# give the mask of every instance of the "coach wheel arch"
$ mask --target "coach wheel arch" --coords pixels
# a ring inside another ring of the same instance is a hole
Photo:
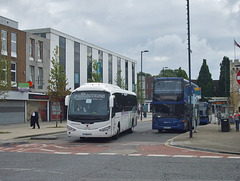
[[[129,129],[129,133],[133,133],[134,129],[134,118],[132,118],[131,127]]]

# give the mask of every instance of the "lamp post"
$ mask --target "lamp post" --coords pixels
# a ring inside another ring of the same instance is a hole
[[[191,101],[192,97],[192,93],[191,76],[191,50],[190,41],[191,43],[190,38],[190,15],[189,0],[187,0],[187,26],[188,34],[187,32],[188,38],[188,57],[189,73],[189,83],[190,87],[189,88],[190,92],[189,99],[190,108],[189,113],[190,113],[189,118],[189,125],[190,123],[189,130],[189,137],[192,138],[192,103]]]
[[[169,67],[163,67],[163,78],[164,76],[164,70]]]
[[[143,50],[145,51],[141,51],[141,104],[140,108],[141,120],[142,122],[142,108],[143,110],[142,103],[143,105],[142,100],[142,72],[143,74],[142,69],[142,54],[146,52],[150,52],[147,50]]]

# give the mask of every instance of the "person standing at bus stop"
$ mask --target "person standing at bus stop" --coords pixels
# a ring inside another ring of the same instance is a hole
[[[234,112],[234,120],[236,127],[236,131],[240,132],[239,131],[239,117],[240,115],[238,110],[237,109],[235,114]]]

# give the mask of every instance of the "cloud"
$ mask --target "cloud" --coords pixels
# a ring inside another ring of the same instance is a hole
[[[95,0],[45,0],[39,1],[21,0],[17,1],[11,0],[6,1],[0,0],[1,5],[0,9],[1,15],[19,22],[19,29],[25,29],[44,28],[48,27],[56,29],[70,35],[102,47],[131,58],[137,60],[138,64],[138,71],[140,71],[140,51],[148,49],[149,53],[143,53],[143,70],[148,73],[154,75],[158,74],[163,67],[168,67],[171,69],[177,69],[180,67],[188,73],[187,30],[186,1],[172,0],[153,0],[149,1],[143,0],[103,0],[99,1]],[[225,55],[232,59],[234,58],[233,45],[233,38],[240,42],[240,0],[195,0],[190,2],[190,19],[191,41],[191,67],[192,77],[196,79],[199,73],[203,59],[206,59],[213,79],[218,79],[220,70],[219,65]],[[237,58],[240,56],[240,50],[236,50]]]

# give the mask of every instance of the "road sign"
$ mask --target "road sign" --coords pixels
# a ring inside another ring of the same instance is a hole
[[[240,69],[237,74],[236,79],[239,85],[240,85]]]

